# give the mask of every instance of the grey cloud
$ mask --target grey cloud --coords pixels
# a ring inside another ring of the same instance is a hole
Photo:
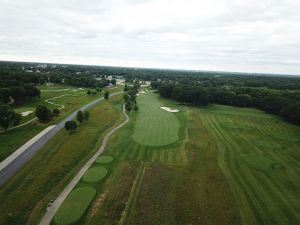
[[[127,66],[135,66],[213,70],[300,74],[300,8],[300,3],[296,0],[251,0],[247,1],[233,0],[216,0],[206,1],[192,0],[188,1],[178,0],[72,0],[32,0],[20,1],[0,0],[0,60],[10,60],[37,61]]]

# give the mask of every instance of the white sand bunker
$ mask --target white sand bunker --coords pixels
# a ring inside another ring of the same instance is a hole
[[[172,109],[168,107],[159,107],[162,109],[169,112],[178,112],[180,111],[176,109]]]
[[[20,115],[24,117],[29,115],[30,114],[34,112],[32,111],[27,111],[19,113],[22,114]]]

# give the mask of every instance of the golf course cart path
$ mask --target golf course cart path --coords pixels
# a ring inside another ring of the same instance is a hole
[[[61,121],[54,127],[30,145],[19,155],[13,160],[3,168],[0,171],[0,186],[2,185],[12,176],[29,160],[56,134],[64,127],[66,121],[72,120],[76,117],[77,111],[81,110],[82,111],[83,111],[96,104],[104,100],[104,96],[100,98],[96,99],[83,106],[79,108],[64,119]],[[110,95],[110,97],[123,93],[123,91],[119,91],[121,92],[116,92]]]
[[[62,95],[48,99],[47,99],[44,101],[50,104],[55,105],[60,107],[59,110],[64,109],[62,108],[66,108],[64,107],[66,106],[55,103],[51,102],[51,100],[56,100],[54,99],[60,98],[71,94],[65,94],[63,95]]]
[[[48,209],[48,210],[42,219],[40,223],[40,225],[49,225],[56,212],[59,208],[68,195],[73,189],[85,173],[91,166],[98,157],[103,153],[111,135],[116,131],[122,127],[128,122],[129,122],[129,118],[127,114],[126,113],[125,107],[123,104],[123,114],[125,117],[125,121],[120,124],[114,128],[105,136],[99,149],[91,159],[85,164],[71,181],[61,193],[53,203]]]

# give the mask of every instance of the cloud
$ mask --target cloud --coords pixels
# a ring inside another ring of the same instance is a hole
[[[234,0],[213,0],[209,1],[195,0],[108,0],[32,0],[20,1],[0,0],[0,60],[43,61],[47,62],[78,63],[104,65],[143,67],[154,67],[253,72],[300,74],[300,16],[299,12],[300,4],[298,0],[250,0],[246,1]]]

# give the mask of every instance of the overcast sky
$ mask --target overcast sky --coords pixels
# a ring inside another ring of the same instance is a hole
[[[43,62],[102,65],[206,70],[300,74],[300,0],[294,0],[148,0],[0,0],[0,60],[34,61]]]

